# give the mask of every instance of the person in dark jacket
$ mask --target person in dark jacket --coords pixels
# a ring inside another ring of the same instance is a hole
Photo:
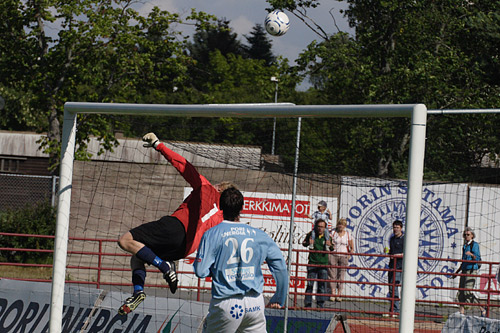
[[[400,311],[399,288],[402,279],[403,257],[404,244],[403,223],[399,220],[393,221],[393,234],[389,240],[389,249],[388,254],[392,256],[389,263],[389,267],[393,271],[388,271],[389,297],[391,298],[395,297],[393,309],[389,308],[389,312],[393,312],[392,317],[397,317],[397,315]],[[388,316],[388,314],[384,314],[384,316]]]

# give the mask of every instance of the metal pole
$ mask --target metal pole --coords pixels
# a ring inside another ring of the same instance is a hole
[[[272,144],[271,155],[275,155],[275,142],[276,124],[276,117],[274,117],[273,120],[273,127],[272,140]],[[277,104],[278,92],[278,84],[279,80],[275,77],[274,76],[270,78],[272,82],[275,82],[275,96],[274,103]]]
[[[425,138],[426,132],[427,110],[424,104],[418,104],[413,109],[411,121],[411,132],[408,183],[408,194],[407,199],[405,236],[403,262],[402,285],[402,302],[399,332],[402,333],[413,332],[414,328],[415,304],[418,261],[418,254],[419,236],[422,193],[423,173],[425,150]]]
[[[290,275],[291,269],[292,260],[293,238],[294,223],[295,207],[296,198],[297,182],[297,178],[298,168],[300,140],[301,126],[301,117],[299,117],[297,127],[296,149],[295,156],[295,161],[293,177],[292,198],[291,217],[290,221],[289,234],[288,259],[288,272]],[[287,331],[288,312],[289,294],[289,286],[287,289],[287,294],[285,302],[285,306],[284,325],[283,332],[286,333]]]
[[[76,132],[76,113],[72,113],[65,110],[64,117],[62,140],[63,144],[61,148],[61,157],[60,176],[56,231],[54,249],[53,271],[50,310],[50,321],[49,327],[50,333],[58,333],[62,331],[62,319],[65,284],[69,223],[72,181]]]
[[[52,178],[52,185],[51,202],[51,206],[54,207],[55,207],[56,193],[57,185],[56,187],[57,181],[57,176],[53,175]]]

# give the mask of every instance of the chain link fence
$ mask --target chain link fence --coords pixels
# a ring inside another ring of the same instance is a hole
[[[47,201],[51,202],[52,206],[56,204],[56,199],[59,177],[55,176],[36,176],[30,175],[4,174],[0,173],[0,211],[10,209],[15,209],[20,208],[37,203]]]

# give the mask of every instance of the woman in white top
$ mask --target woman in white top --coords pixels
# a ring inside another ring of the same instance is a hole
[[[330,282],[331,289],[333,296],[329,300],[338,302],[343,301],[341,297],[343,289],[343,282],[345,277],[346,269],[349,260],[350,254],[354,252],[354,243],[351,234],[346,230],[347,222],[345,218],[343,218],[338,220],[336,227],[330,234],[332,245],[331,250],[336,253],[329,254],[329,266],[328,271],[329,279],[334,280],[334,282]],[[343,266],[343,268],[338,266]]]

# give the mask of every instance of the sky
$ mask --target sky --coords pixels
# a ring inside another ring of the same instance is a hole
[[[241,41],[247,43],[243,35],[249,35],[256,23],[262,24],[267,14],[266,8],[270,7],[269,3],[264,0],[142,0],[137,9],[141,14],[145,15],[155,6],[173,13],[179,13],[183,17],[190,13],[191,8],[230,20],[230,26],[238,35]],[[285,11],[290,20],[290,30],[284,35],[279,37],[269,36],[273,46],[273,54],[281,55],[288,59],[290,64],[294,65],[299,54],[314,40],[322,40],[300,20],[289,12]],[[346,8],[346,2],[340,2],[332,0],[323,0],[321,6],[307,11],[307,15],[315,20],[329,34],[338,32],[337,26],[342,31],[350,32],[347,21],[339,11]],[[335,18],[336,27],[330,13],[330,9]]]

